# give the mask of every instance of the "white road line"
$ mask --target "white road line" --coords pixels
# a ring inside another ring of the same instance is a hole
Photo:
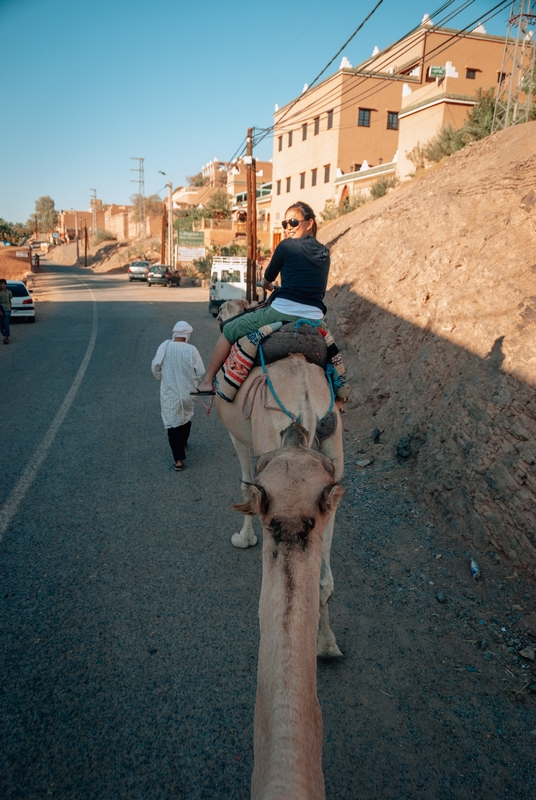
[[[91,337],[85,355],[71,386],[45,435],[32,456],[28,464],[0,510],[0,541],[11,522],[26,494],[34,481],[75,398],[76,394],[83,379],[94,349],[97,335],[98,323],[97,305],[95,296],[87,284],[84,284],[89,292],[93,302],[93,316]]]

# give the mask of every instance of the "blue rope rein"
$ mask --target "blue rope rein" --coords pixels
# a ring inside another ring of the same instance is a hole
[[[265,363],[262,345],[260,343],[258,350],[261,362],[262,369],[264,374],[266,378],[266,382],[275,400],[283,412],[293,421],[300,422],[292,413],[287,410],[278,397],[276,393],[272,383],[268,375]]]

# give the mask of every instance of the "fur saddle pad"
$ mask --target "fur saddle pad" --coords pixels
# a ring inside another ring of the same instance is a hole
[[[301,324],[296,330],[295,323],[286,323],[281,328],[270,335],[262,344],[265,363],[270,364],[296,353],[303,354],[308,361],[325,369],[329,360],[327,346],[324,338],[317,328],[306,324]],[[255,367],[262,365],[258,352],[254,362]]]

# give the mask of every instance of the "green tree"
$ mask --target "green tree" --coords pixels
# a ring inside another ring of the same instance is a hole
[[[495,93],[493,88],[485,91],[479,89],[477,92],[477,103],[471,110],[461,130],[462,137],[464,138],[464,144],[484,138],[491,134],[495,105]]]
[[[28,220],[27,227],[33,230],[35,229],[35,220],[37,220],[37,225],[39,233],[46,233],[53,230],[57,226],[58,214],[54,202],[50,196],[41,196],[35,203],[35,214]]]
[[[10,223],[0,218],[0,239],[7,241],[15,245],[21,245],[28,239],[32,232],[24,223]]]
[[[202,172],[197,173],[197,174],[185,177],[189,186],[194,187],[203,187],[209,185],[209,178],[202,175]]]
[[[216,190],[210,197],[204,207],[204,216],[208,218],[225,219],[231,218],[232,202],[229,194],[224,190]]]

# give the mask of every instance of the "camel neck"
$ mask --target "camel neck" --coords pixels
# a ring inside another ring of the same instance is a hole
[[[259,608],[261,638],[259,653],[258,681],[255,714],[255,765],[252,783],[252,800],[273,800],[291,797],[295,800],[323,800],[325,796],[321,763],[322,741],[322,718],[316,690],[316,644],[319,615],[319,585],[322,541],[321,532],[313,531],[305,550],[288,548],[284,543],[276,547],[269,531],[263,529],[263,578]]]

